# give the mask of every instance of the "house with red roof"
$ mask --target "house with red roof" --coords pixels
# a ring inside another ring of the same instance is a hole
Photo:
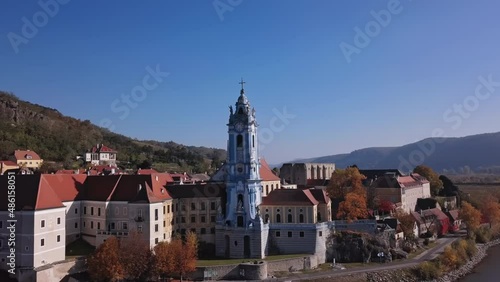
[[[418,231],[418,236],[423,236],[426,234],[434,234],[438,236],[442,236],[448,233],[450,229],[450,221],[447,215],[438,208],[432,208],[425,210],[421,210],[418,212],[411,211],[413,212],[409,213],[413,216],[417,223]]]
[[[420,175],[413,173],[409,175],[400,175],[396,173],[387,173],[380,176],[376,176],[370,184],[375,190],[380,201],[385,201],[390,202],[400,207],[407,212],[415,211],[418,199],[427,198],[431,197],[429,181]]]
[[[269,224],[269,236],[275,245],[281,252],[286,254],[299,253],[312,253],[319,254],[325,251],[325,240],[329,232],[328,222],[331,222],[331,202],[324,189],[278,189],[270,192],[267,196],[263,198],[260,210],[264,223]]]
[[[0,175],[3,175],[6,171],[11,170],[19,169],[19,167],[16,162],[6,160],[4,161],[0,161]]]
[[[39,169],[43,162],[43,158],[42,160],[39,155],[35,152],[30,150],[15,150],[14,155],[15,162],[16,162],[19,167],[22,167],[30,169]]]
[[[85,153],[85,161],[93,165],[110,165],[114,166],[116,165],[116,161],[117,151],[108,147],[103,144],[97,144],[97,145],[93,147]]]

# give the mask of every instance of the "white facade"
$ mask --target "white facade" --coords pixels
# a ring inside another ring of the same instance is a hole
[[[1,267],[7,270],[6,260],[9,253],[9,248],[15,247],[16,251],[16,266],[21,266],[24,268],[36,268],[48,264],[65,260],[65,248],[66,244],[65,223],[66,221],[64,208],[54,208],[52,209],[33,211],[21,211],[15,212],[17,222],[15,224],[15,246],[8,246],[10,231],[7,227],[11,224],[7,222],[9,213],[5,211],[0,211],[0,220],[1,224],[0,233],[0,255],[2,259]]]

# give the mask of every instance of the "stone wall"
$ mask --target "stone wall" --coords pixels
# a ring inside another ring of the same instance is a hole
[[[71,259],[73,260],[68,260],[58,263],[52,264],[52,268],[48,266],[36,271],[36,282],[46,282],[59,281],[69,274],[73,274],[86,271],[85,259]]]
[[[291,272],[306,269],[316,268],[321,263],[315,255],[306,255],[302,257],[265,262],[266,261],[257,261],[257,263],[252,262],[230,265],[213,266],[203,267],[197,267],[195,272],[189,275],[188,278],[196,280],[205,280],[209,279],[216,280],[262,280],[277,272]]]
[[[279,260],[273,261],[269,261],[267,265],[268,274],[272,274],[278,272],[292,272],[305,269],[312,269],[317,267],[319,263],[317,257],[313,255],[312,255],[290,259]]]

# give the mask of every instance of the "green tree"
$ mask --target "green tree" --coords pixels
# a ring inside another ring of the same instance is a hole
[[[412,173],[416,173],[424,177],[430,182],[430,186],[431,192],[433,196],[438,196],[440,191],[443,187],[443,182],[439,179],[439,175],[435,172],[429,167],[424,165],[420,165],[416,167],[415,167]]]

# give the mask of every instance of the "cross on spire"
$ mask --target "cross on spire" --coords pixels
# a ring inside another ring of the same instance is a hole
[[[237,84],[241,84],[242,89],[240,90],[244,90],[244,84],[247,82],[243,81],[243,78],[241,78],[241,81]]]

